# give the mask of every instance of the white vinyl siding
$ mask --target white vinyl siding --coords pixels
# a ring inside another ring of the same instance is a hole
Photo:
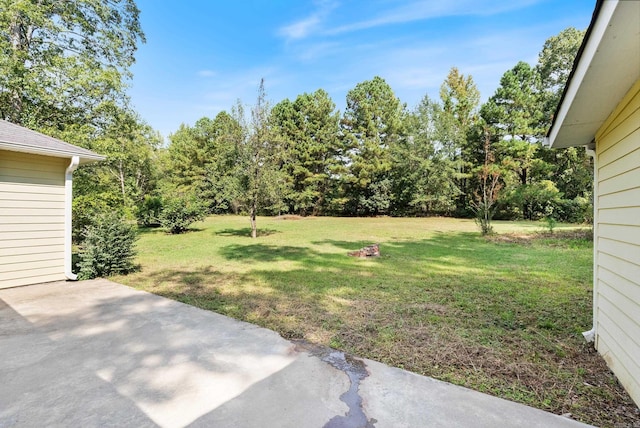
[[[596,135],[597,168],[596,199],[595,286],[596,347],[636,403],[640,402],[640,81],[638,81],[606,121]]]
[[[64,279],[64,199],[65,195],[64,178],[68,159],[0,150],[0,288]]]

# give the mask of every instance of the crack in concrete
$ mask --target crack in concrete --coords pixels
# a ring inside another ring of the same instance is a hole
[[[342,416],[338,415],[333,417],[325,424],[323,428],[375,428],[375,423],[377,422],[374,418],[368,419],[364,412],[362,398],[359,394],[359,390],[360,382],[369,375],[364,362],[340,351],[333,350],[333,349],[311,344],[303,341],[294,341],[297,350],[303,350],[319,358],[333,367],[347,374],[350,381],[350,388],[339,397],[348,407],[347,413]]]

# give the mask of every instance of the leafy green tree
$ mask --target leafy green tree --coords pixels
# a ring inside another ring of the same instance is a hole
[[[137,115],[129,110],[117,108],[110,112],[110,117],[104,117],[104,124],[99,128],[91,128],[91,138],[86,137],[86,126],[69,126],[62,132],[56,133],[59,137],[68,142],[80,144],[80,139],[86,138],[90,141],[83,141],[84,145],[107,157],[104,161],[80,167],[74,174],[74,196],[87,200],[94,198],[98,200],[90,204],[98,206],[108,202],[109,208],[117,210],[128,217],[133,217],[139,204],[143,202],[144,198],[153,194],[158,180],[157,157],[161,139],[158,133],[141,120]]]
[[[520,216],[531,219],[546,215],[556,206],[556,214],[563,220],[575,217],[577,213],[584,212],[583,201],[591,186],[591,167],[583,149],[549,149],[542,146],[541,141],[550,123],[570,72],[584,33],[572,28],[568,28],[545,42],[536,68],[521,61],[512,69],[505,73],[496,92],[481,109],[481,115],[493,128],[493,132],[500,137],[496,145],[496,157],[507,170],[505,177],[504,201]]]
[[[159,134],[134,114],[129,111],[118,111],[104,129],[103,133],[95,138],[90,145],[96,151],[106,156],[106,160],[95,165],[94,169],[107,176],[103,179],[115,182],[125,206],[132,207],[141,202],[154,189],[157,176],[155,160],[157,151],[162,140]]]
[[[549,180],[539,180],[525,185],[521,185],[512,190],[506,197],[506,200],[522,208],[522,214],[525,219],[530,220],[535,220],[553,214],[554,208],[559,202],[561,195],[553,181]]]
[[[95,184],[89,177],[82,180],[74,179],[74,193],[72,211],[73,215],[72,228],[72,239],[75,244],[81,244],[85,237],[85,232],[88,227],[92,226],[101,215],[109,212],[116,213],[119,217],[124,217],[125,212],[118,194],[110,189],[105,189]],[[77,180],[79,185],[84,181],[82,188],[78,191],[80,187],[75,185]],[[78,170],[74,175],[78,174],[82,170]]]
[[[63,1],[41,0],[0,0],[0,117],[106,155],[108,160],[97,165],[83,166],[75,173],[74,192],[77,198],[73,206],[101,210],[113,210],[131,214],[133,206],[154,188],[154,153],[159,137],[130,110],[126,93],[126,82],[131,76],[129,69],[134,62],[137,45],[145,39],[139,23],[139,11],[133,0],[71,0]],[[74,215],[80,227],[90,223],[92,217],[77,208]]]
[[[543,149],[541,143],[543,132],[541,125],[542,117],[542,109],[539,79],[536,69],[521,61],[514,67],[503,74],[496,92],[481,108],[481,115],[490,128],[491,133],[497,137],[495,148],[496,159],[505,170],[503,177],[505,185],[503,202],[515,209],[516,216],[530,218],[535,217],[540,206],[529,197],[520,197],[520,195],[531,194],[530,189],[537,189],[541,180],[545,180],[549,172],[549,166],[539,156],[539,152]]]
[[[201,199],[193,195],[180,195],[176,196],[171,196],[162,201],[162,210],[159,217],[160,224],[172,234],[178,234],[186,232],[191,224],[197,221],[203,220],[206,214],[206,210],[201,201]]]
[[[404,132],[402,128],[403,106],[390,87],[382,78],[376,76],[371,80],[360,83],[347,93],[347,105],[341,124],[348,156],[348,173],[343,177],[349,203],[347,210],[351,214],[373,215],[388,212],[391,202],[392,184],[390,174],[392,163],[389,148],[398,142]]]
[[[236,175],[237,162],[245,136],[245,132],[240,119],[224,111],[214,118],[212,125],[212,131],[213,145],[204,169],[205,174],[202,186],[202,196],[207,202],[210,211],[218,213],[232,212],[237,213],[239,208],[239,190]]]
[[[291,182],[288,197],[289,203],[294,211],[304,215],[310,214],[317,215],[325,211],[331,194],[336,186],[332,178],[341,166],[340,157],[343,153],[342,141],[338,138],[339,126],[339,115],[335,110],[335,105],[325,91],[319,90],[311,94],[299,95],[293,103],[286,99],[275,105],[272,111],[272,121],[275,132],[279,133],[284,142],[287,153],[287,161],[285,168]]]
[[[453,117],[457,124],[455,137],[460,145],[462,145],[466,136],[467,130],[473,125],[480,98],[480,94],[471,75],[467,76],[460,73],[456,67],[452,67],[440,89],[440,97],[442,101],[442,108],[445,113]]]
[[[165,174],[172,186],[180,192],[189,192],[194,191],[201,186],[205,175],[205,164],[207,161],[207,143],[206,138],[198,138],[207,134],[206,130],[211,121],[209,118],[200,118],[193,127],[185,124],[181,124],[175,133],[170,134],[169,139],[170,142],[167,151],[167,162]]]
[[[138,207],[145,197],[155,194],[159,173],[158,168],[160,137],[158,133],[141,120],[135,113],[128,109],[114,108],[104,114],[100,128],[88,123],[67,125],[61,130],[48,129],[47,133],[70,143],[86,147],[106,156],[106,160],[81,166],[74,172],[73,229],[74,240],[79,243],[82,239],[82,232],[98,214],[108,211],[113,211],[131,220],[138,211]]]
[[[441,129],[440,122],[443,112],[441,106],[425,96],[417,108],[405,117],[408,137],[399,140],[398,144],[392,146],[393,171],[393,213],[429,214],[434,213],[450,214],[455,208],[455,200],[460,191],[457,185],[457,180],[459,176],[456,162],[447,149],[440,141]]]
[[[489,126],[483,126],[484,142],[483,146],[484,158],[483,164],[476,169],[478,181],[478,187],[474,192],[474,196],[470,204],[472,209],[476,215],[476,221],[480,228],[482,235],[487,235],[493,233],[493,228],[491,224],[494,215],[497,209],[502,187],[501,177],[502,173],[501,168],[495,163],[495,159],[491,145],[491,140]]]
[[[0,117],[34,129],[46,127],[60,128],[65,124],[97,121],[102,115],[101,108],[106,105],[123,105],[125,98],[125,80],[130,77],[129,67],[134,63],[134,54],[140,41],[145,41],[139,22],[139,11],[133,0],[71,0],[63,1],[21,0],[1,0],[0,5]]]
[[[440,89],[440,95],[442,106],[436,125],[438,133],[438,140],[442,148],[442,153],[447,155],[448,160],[452,161],[457,170],[455,187],[459,190],[456,205],[458,213],[466,213],[469,198],[473,190],[471,182],[472,178],[471,171],[476,165],[482,162],[480,155],[482,142],[480,138],[476,140],[470,136],[477,121],[477,117],[480,94],[471,75],[466,76],[460,73],[456,67],[452,67]]]
[[[283,194],[282,189],[286,181],[283,172],[283,165],[284,153],[282,145],[270,122],[271,110],[264,87],[264,78],[259,85],[257,101],[251,110],[251,125],[246,137],[239,149],[239,155],[236,172],[238,178],[239,200],[249,214],[252,238],[257,238],[257,225],[256,218],[259,211],[281,208]]]
[[[164,187],[167,192],[189,193],[198,194],[206,203],[210,212],[227,212],[237,204],[237,192],[236,179],[234,175],[240,148],[244,138],[244,131],[239,121],[227,112],[222,111],[214,119],[204,118],[199,119],[193,127],[182,124],[178,130],[170,136],[170,143],[167,153],[167,163],[165,167],[165,179]]]
[[[549,176],[554,182],[562,197],[557,204],[555,215],[562,220],[575,221],[588,221],[591,217],[591,191],[593,179],[593,166],[583,147],[573,148],[554,149],[542,148],[538,156],[552,166]],[[586,32],[570,27],[547,39],[538,57],[538,62],[536,69],[540,77],[540,89],[543,102],[543,123],[544,129],[548,129],[571,71],[576,56]]]

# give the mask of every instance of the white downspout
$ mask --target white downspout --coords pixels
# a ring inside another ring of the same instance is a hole
[[[77,281],[77,275],[72,272],[72,201],[73,195],[72,191],[73,173],[77,168],[79,164],[79,156],[73,156],[70,163],[65,172],[65,214],[64,237],[64,267],[66,279]]]
[[[594,342],[596,338],[597,315],[598,309],[598,250],[597,246],[598,240],[598,197],[597,193],[598,185],[598,173],[597,160],[595,148],[595,143],[586,146],[586,154],[592,158],[594,163],[593,199],[593,240],[594,244],[593,261],[593,304],[592,325],[591,329],[582,333],[582,334],[587,342]]]

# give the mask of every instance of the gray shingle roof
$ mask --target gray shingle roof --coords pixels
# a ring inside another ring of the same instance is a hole
[[[80,156],[80,163],[84,163],[106,159],[105,157],[86,149],[67,143],[63,141],[28,129],[23,127],[0,119],[0,149],[58,157],[65,157]]]

